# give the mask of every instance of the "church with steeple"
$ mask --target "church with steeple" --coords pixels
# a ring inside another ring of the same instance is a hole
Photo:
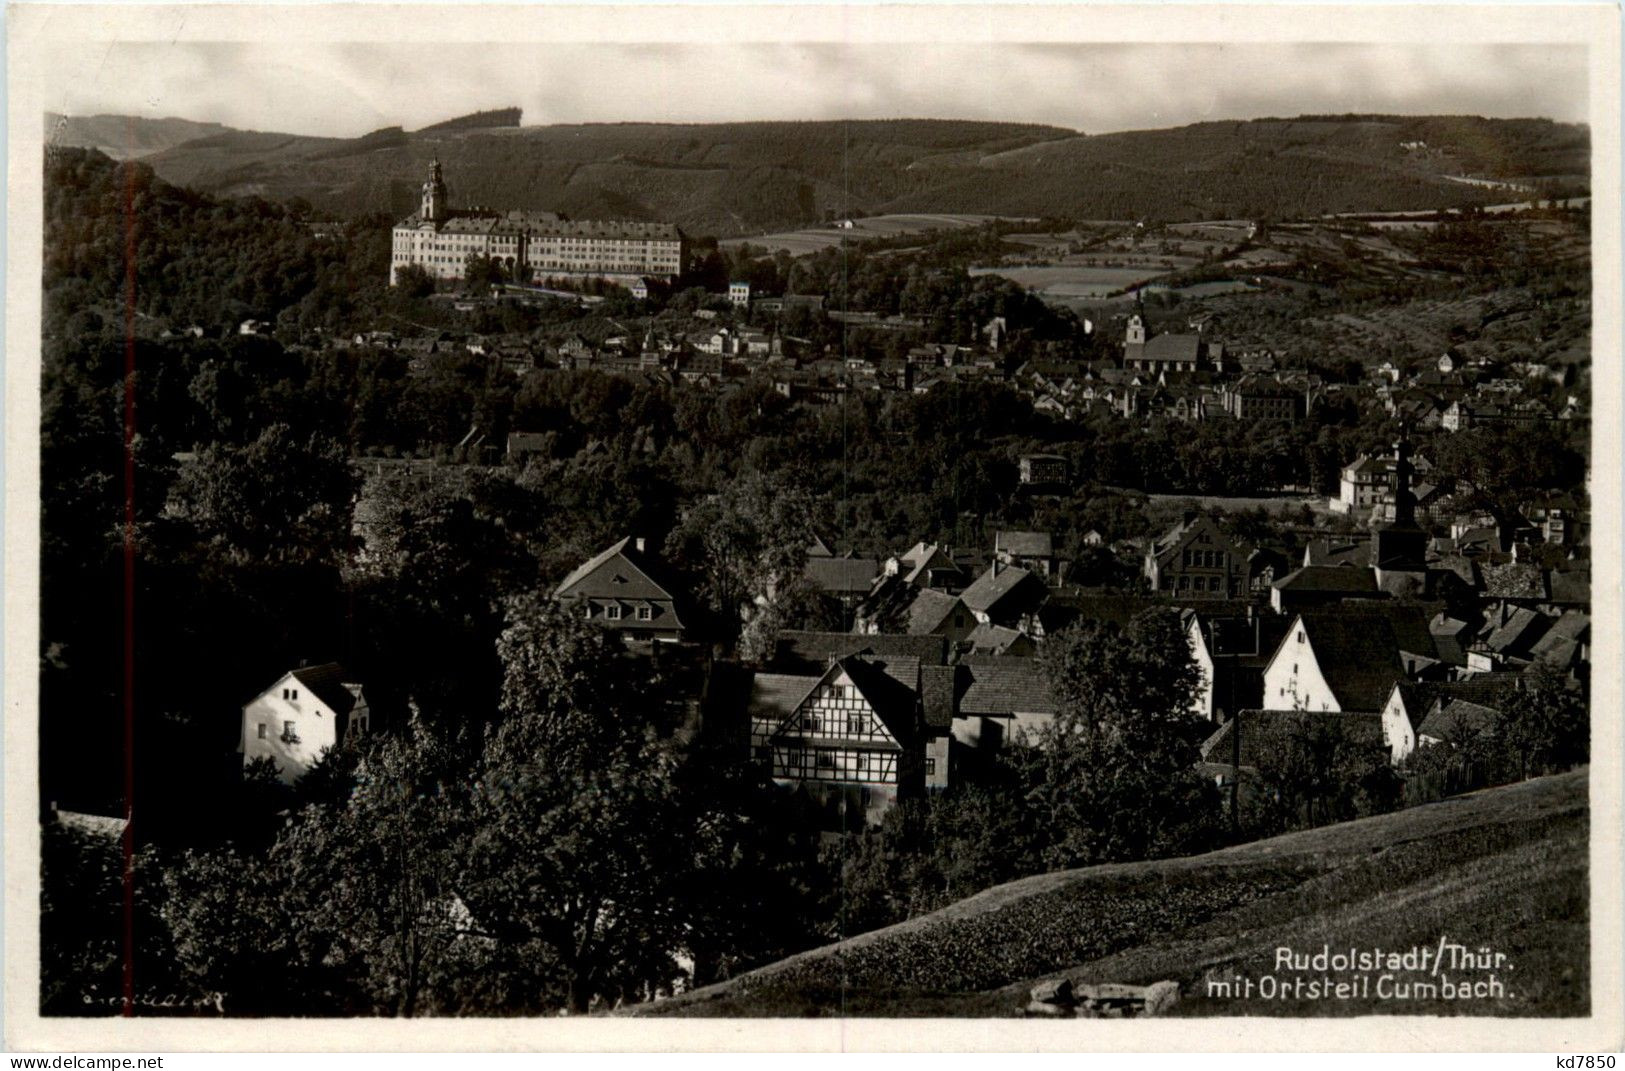
[[[1426,588],[1428,533],[1417,524],[1415,513],[1416,499],[1410,485],[1415,472],[1411,459],[1409,439],[1403,432],[1395,447],[1395,463],[1393,469],[1393,520],[1380,523],[1375,527],[1370,545],[1370,563],[1378,587],[1392,595],[1418,595]]]
[[[687,252],[685,236],[675,224],[640,221],[573,221],[551,212],[513,209],[503,212],[481,207],[453,208],[439,159],[430,164],[427,180],[422,185],[418,211],[397,223],[392,232],[391,286],[398,284],[401,270],[417,265],[436,281],[456,281],[464,278],[470,258],[487,258],[507,281],[526,285],[599,279],[631,287],[652,280],[668,283],[682,273]]]
[[[1125,369],[1157,375],[1166,372],[1223,371],[1223,344],[1207,342],[1200,334],[1154,334],[1150,331],[1143,306],[1138,304],[1128,320],[1123,347]]]

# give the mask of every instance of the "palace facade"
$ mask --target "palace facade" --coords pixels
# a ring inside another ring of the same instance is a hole
[[[470,256],[488,256],[512,281],[543,283],[550,279],[598,278],[630,285],[649,278],[668,283],[682,272],[686,250],[684,236],[675,224],[628,221],[571,221],[549,212],[514,210],[502,213],[484,209],[452,209],[439,162],[435,160],[424,185],[419,211],[399,222],[393,230],[390,284],[397,285],[401,269],[416,264],[436,279],[461,280]]]

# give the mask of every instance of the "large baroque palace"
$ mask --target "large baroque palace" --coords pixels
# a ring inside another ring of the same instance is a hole
[[[418,264],[436,279],[462,279],[469,256],[484,256],[499,264],[510,279],[521,282],[544,282],[549,279],[598,278],[630,284],[643,279],[670,281],[683,271],[685,238],[675,224],[626,221],[571,221],[549,212],[514,210],[503,213],[482,209],[451,209],[439,161],[433,161],[418,211],[394,227],[390,283],[395,286],[404,267]]]

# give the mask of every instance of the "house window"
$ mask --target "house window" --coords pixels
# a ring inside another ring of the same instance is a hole
[[[820,769],[832,769],[834,766],[834,757],[831,751],[821,749],[816,752],[816,767]]]
[[[290,689],[284,688],[282,691],[282,696],[283,700],[288,700],[290,697]]]
[[[299,696],[298,689],[292,689],[290,697],[292,700],[297,701]]]
[[[264,723],[259,723],[257,726],[257,738],[262,740],[266,739],[268,726]]]
[[[820,725],[820,719],[814,716],[806,716],[802,718],[801,725],[803,731],[815,733],[819,731]]]
[[[849,717],[847,720],[847,733],[850,735],[861,735],[865,730],[865,718],[861,717]]]
[[[854,767],[858,772],[867,771],[869,763],[869,757],[867,752],[856,752],[854,759]]]
[[[933,757],[926,757],[925,762],[925,774],[928,776],[934,776],[936,772],[936,759]]]
[[[291,720],[285,720],[281,739],[285,742],[292,743],[298,741],[298,737],[295,731],[295,722]]]
[[[618,604],[611,604],[605,607],[605,615],[608,620],[619,620],[622,616],[622,607]]]
[[[652,621],[652,607],[646,605],[642,605],[637,608],[636,614],[639,621]]]

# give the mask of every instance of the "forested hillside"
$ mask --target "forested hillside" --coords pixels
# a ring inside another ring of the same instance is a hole
[[[212,335],[252,317],[268,319],[301,302],[326,311],[351,306],[369,291],[381,291],[387,263],[388,230],[361,220],[339,237],[317,237],[301,218],[301,208],[254,199],[218,201],[157,179],[148,166],[133,162],[116,163],[94,150],[62,149],[48,153],[44,189],[44,321],[47,333],[62,332],[75,317],[79,328],[96,328],[96,321],[122,316],[132,285],[135,315],[204,326]],[[134,251],[134,275],[126,276],[126,256]]]
[[[1589,133],[1585,128],[1542,120],[1349,116],[1203,123],[1181,128],[1090,136],[1039,125],[922,120],[681,125],[633,124],[469,128],[456,121],[401,136],[353,140],[233,132],[186,142],[148,158],[159,175],[172,182],[226,196],[302,197],[324,213],[406,212],[413,207],[426,165],[436,156],[445,161],[454,198],[460,203],[556,210],[572,215],[672,220],[696,234],[743,235],[849,215],[901,211],[969,212],[1026,216],[1189,219],[1229,216],[1282,218],[1344,211],[1421,209],[1507,201],[1514,191],[1451,180],[1466,177],[1526,186],[1580,188],[1589,172]]]
[[[215,123],[203,123],[177,118],[152,119],[118,115],[68,116],[48,112],[45,117],[45,144],[63,148],[94,148],[116,159],[142,156],[168,149],[188,141],[227,132],[229,128]]]

